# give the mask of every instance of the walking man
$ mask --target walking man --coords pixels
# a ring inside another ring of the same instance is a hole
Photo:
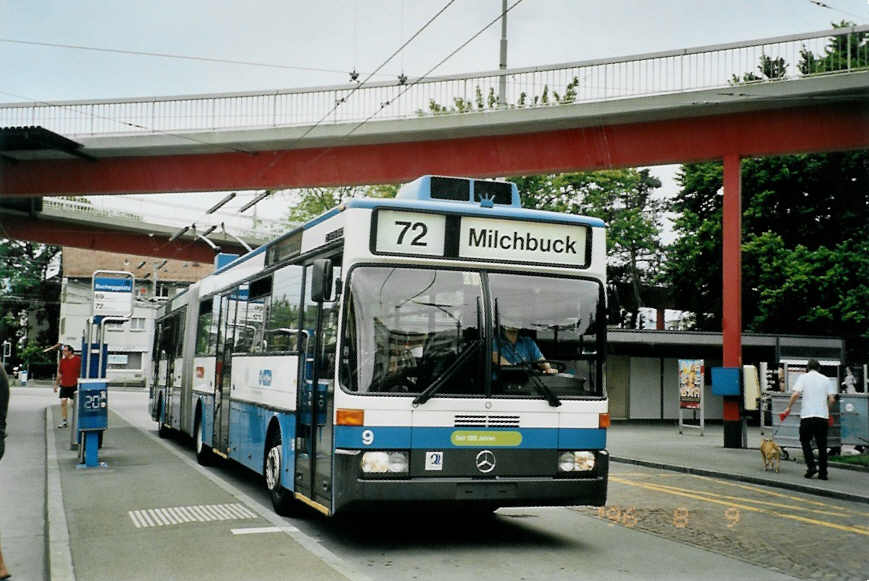
[[[62,351],[62,357],[59,363],[56,384],[53,391],[57,392],[60,387],[59,397],[61,402],[61,410],[62,422],[56,427],[61,428],[68,428],[67,416],[68,417],[67,403],[70,398],[74,397],[80,372],[81,360],[79,356],[75,355],[74,349],[69,345],[64,345]]]
[[[783,415],[789,414],[792,406],[798,398],[802,396],[799,435],[807,468],[804,478],[810,478],[817,473],[820,480],[828,480],[827,463],[827,435],[831,409],[835,401],[836,388],[834,383],[827,377],[820,373],[820,363],[814,359],[809,359],[807,365],[808,372],[800,377],[793,388],[793,393]],[[812,438],[818,446],[818,464],[817,469],[812,447]]]

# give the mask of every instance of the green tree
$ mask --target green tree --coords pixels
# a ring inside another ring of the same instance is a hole
[[[0,341],[8,340],[15,344],[25,344],[30,339],[40,344],[52,344],[56,341],[59,310],[59,281],[45,281],[49,264],[60,251],[59,247],[24,241],[0,239],[0,312],[4,313],[0,319]],[[26,338],[29,327],[46,329],[38,336]],[[13,356],[12,363],[19,361],[21,354],[16,352]]]
[[[389,184],[382,185],[303,188],[289,193],[295,203],[288,212],[285,220],[292,225],[298,225],[316,217],[349,199],[362,197],[391,198],[397,194],[398,186]]]
[[[518,185],[524,206],[552,211],[597,217],[607,222],[608,279],[622,288],[629,289],[629,294],[623,302],[627,315],[626,324],[633,329],[639,327],[639,308],[644,305],[642,288],[653,284],[663,256],[663,247],[659,237],[662,229],[661,217],[667,206],[664,201],[653,198],[654,192],[662,183],[647,170],[624,169],[522,177],[513,179]]]
[[[866,314],[869,247],[869,151],[855,151],[745,159],[742,163],[742,295],[743,327],[746,331],[845,336],[850,358],[863,361],[869,340],[869,321]],[[721,268],[722,168],[720,163],[684,164],[678,177],[682,187],[674,202],[676,240],[668,251],[664,278],[680,303],[692,311],[697,330],[717,330],[721,328]],[[868,33],[831,38],[822,56],[803,49],[797,68],[802,74],[865,67],[866,55],[856,47],[869,41]],[[784,75],[788,65],[782,60],[762,57],[758,69],[765,79],[774,79]],[[733,79],[735,83],[761,78],[751,73]],[[834,27],[851,26],[844,22]]]

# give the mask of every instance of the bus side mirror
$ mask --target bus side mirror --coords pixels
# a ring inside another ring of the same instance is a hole
[[[332,292],[332,285],[333,277],[331,260],[327,259],[318,259],[313,262],[311,288],[311,299],[315,302],[323,302],[330,299]]]

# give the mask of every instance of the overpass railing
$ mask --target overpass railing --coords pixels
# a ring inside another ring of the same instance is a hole
[[[67,136],[191,132],[351,123],[350,134],[366,121],[488,111],[500,108],[537,108],[730,87],[736,84],[771,82],[855,71],[869,67],[869,24],[809,33],[630,56],[497,71],[369,83],[255,92],[89,101],[11,103],[0,105],[0,126],[39,125]],[[505,104],[497,100],[500,77],[506,76]]]
[[[83,199],[72,199],[61,197],[45,197],[42,202],[44,214],[85,220],[89,219],[101,222],[111,221],[137,225],[144,230],[149,224],[177,228],[190,225],[191,219],[180,212],[175,215],[158,206],[141,203],[139,212],[129,212],[112,208],[103,207],[93,200]],[[270,219],[261,219],[239,215],[224,216],[216,215],[197,224],[201,233],[214,223],[226,222],[226,229],[236,236],[250,242],[262,243],[288,231],[291,227],[288,223]]]

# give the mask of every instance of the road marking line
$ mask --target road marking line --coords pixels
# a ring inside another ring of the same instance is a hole
[[[127,511],[136,528],[178,525],[193,522],[206,522],[232,520],[242,520],[258,518],[256,514],[240,504],[224,504],[220,505],[206,505],[142,509]]]
[[[231,529],[232,535],[264,534],[265,533],[275,533],[294,532],[299,530],[292,526],[285,527],[272,526],[270,527],[257,527],[253,528]]]
[[[191,469],[196,471],[217,486],[251,508],[258,516],[280,527],[286,526],[287,519],[275,514],[273,510],[252,497],[248,495],[216,473],[201,466],[191,457],[157,436],[152,429],[148,430],[140,426],[126,415],[117,409],[110,410],[131,427],[138,430],[155,445],[160,446],[182,462]],[[297,529],[284,532],[315,556],[319,558],[334,570],[352,581],[374,581],[370,577],[353,566],[347,561],[328,549],[320,541]]]
[[[792,515],[758,507],[731,502],[723,501],[688,493],[669,490],[658,485],[632,482],[631,481],[610,477],[611,480],[628,485],[647,489],[673,495],[685,497],[721,505],[739,508],[752,512],[756,512],[805,523],[863,535],[869,536],[869,531],[860,528],[821,521],[797,515]]]
[[[160,517],[157,513],[157,512],[152,509],[147,509],[146,512],[157,524],[156,526],[162,526],[166,524]]]
[[[716,493],[678,487],[662,484],[654,484],[652,485],[677,491],[701,494],[714,497],[753,503],[794,510],[805,511],[825,515],[845,517],[853,516],[853,513],[835,512],[824,510],[809,508],[787,504],[758,500],[742,497],[718,494]]]
[[[732,486],[768,495],[790,499],[806,504],[811,504],[822,507],[827,507],[842,511],[849,511],[850,509],[837,505],[778,492],[751,485],[741,484],[731,481],[721,480],[693,474],[688,475],[694,478],[709,480],[724,485]],[[850,511],[854,514],[862,516],[869,516],[869,513],[858,511]]]

